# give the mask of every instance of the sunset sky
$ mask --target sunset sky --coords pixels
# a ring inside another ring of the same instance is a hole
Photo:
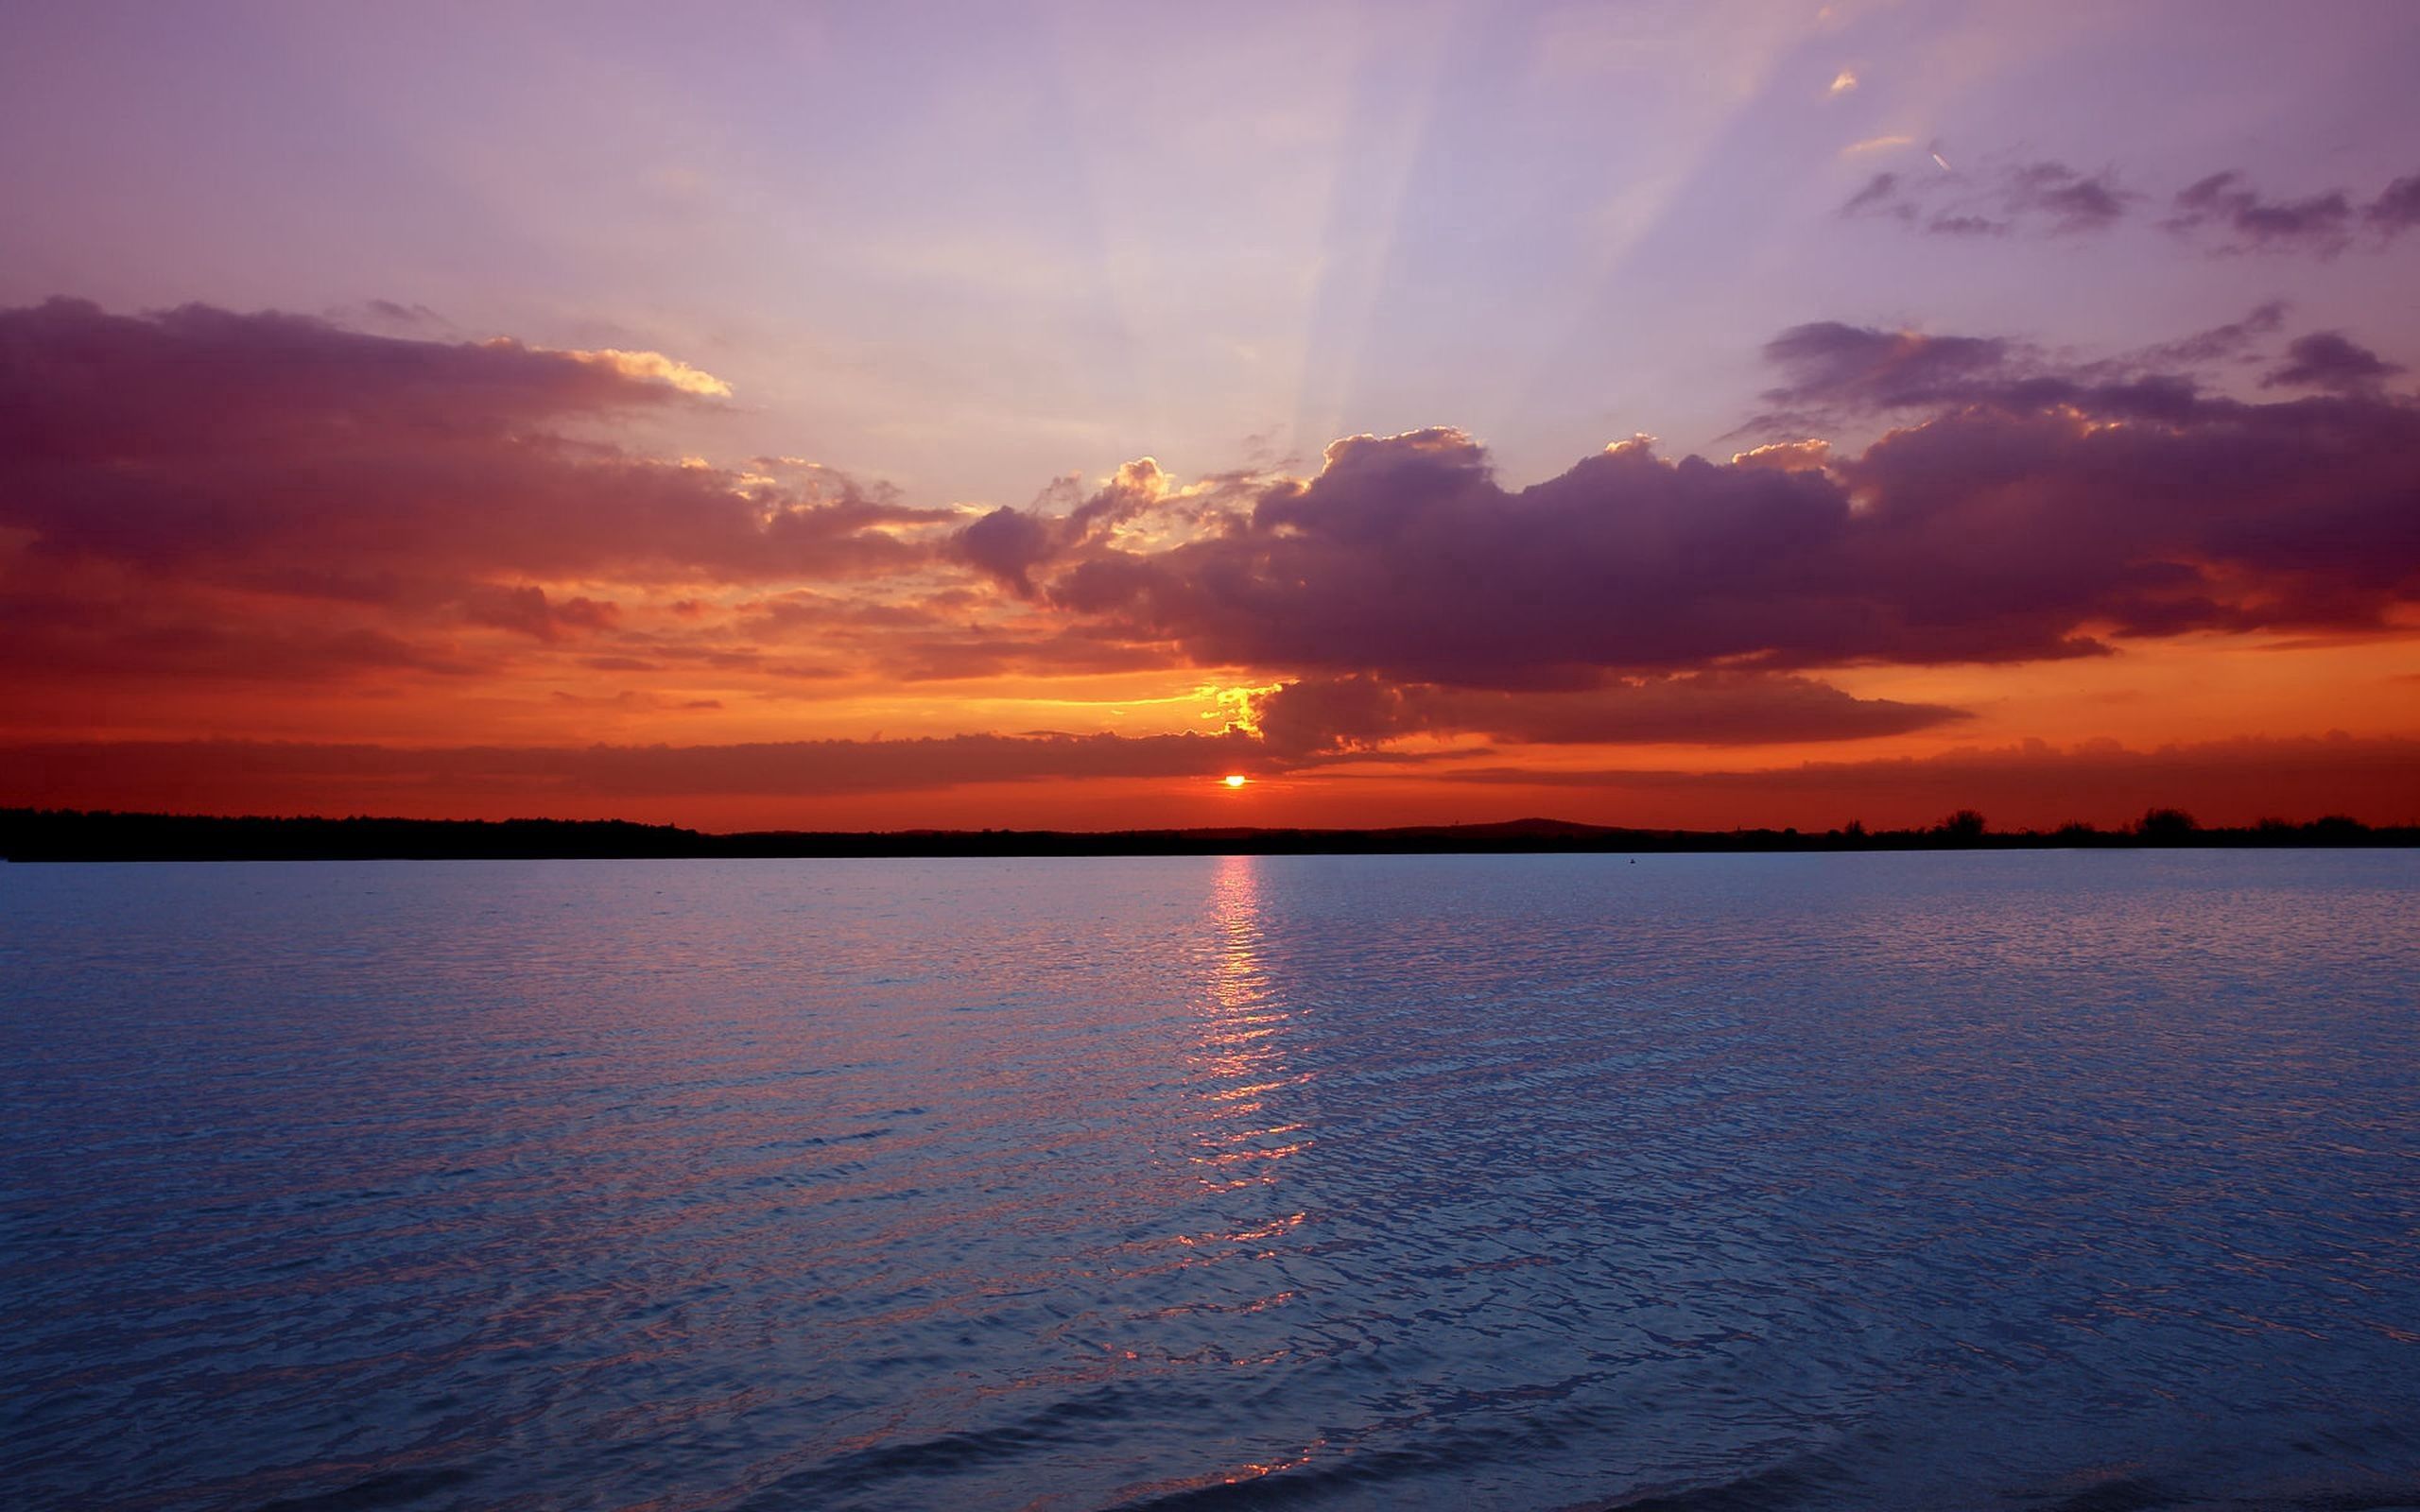
[[[2420,16],[2411,2],[1289,4],[1262,6],[22,5],[0,26],[0,804],[438,816],[620,816],[717,829],[1400,823],[1551,816],[1651,826],[1911,824],[1971,805],[2003,827],[2120,821],[2170,802],[2211,821],[2420,818]]]

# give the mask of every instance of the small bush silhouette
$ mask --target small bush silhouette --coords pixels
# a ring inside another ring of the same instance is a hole
[[[2166,844],[2181,843],[2199,831],[2200,825],[2193,816],[2182,809],[2155,807],[2147,811],[2135,827],[2137,834],[2146,841]]]
[[[1948,840],[1959,843],[1970,843],[1979,839],[1986,833],[1987,824],[1984,816],[1978,811],[1970,808],[1958,810],[1945,818],[1937,827],[1937,832]]]

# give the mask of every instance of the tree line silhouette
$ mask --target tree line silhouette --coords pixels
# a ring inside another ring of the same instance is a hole
[[[2249,827],[2204,827],[2181,808],[2153,807],[2125,829],[2105,830],[2079,821],[2049,830],[1995,831],[1976,809],[1960,809],[1929,827],[1870,831],[1858,820],[1826,831],[1755,829],[1696,831],[1606,827],[1539,818],[1495,823],[1361,829],[1221,828],[1080,832],[1031,830],[708,833],[619,820],[433,820],[374,817],[219,816],[70,810],[0,809],[0,857],[13,862],[405,859],[580,859],[1287,853],[1684,852],[2174,848],[2398,847],[2420,844],[2420,825],[2374,827],[2342,815],[2303,822],[2267,817]]]

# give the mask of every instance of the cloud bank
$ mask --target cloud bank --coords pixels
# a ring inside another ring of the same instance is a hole
[[[2014,663],[2105,655],[2121,639],[2217,631],[2395,633],[2420,593],[2420,406],[2396,387],[2406,369],[2342,330],[2286,335],[2283,305],[2124,358],[2082,363],[2011,338],[1808,322],[1775,335],[1756,445],[1725,459],[1666,456],[1648,438],[1619,442],[1530,488],[1507,487],[1480,441],[1451,426],[1337,440],[1311,476],[1236,472],[1184,484],[1140,457],[1089,490],[1071,475],[1021,507],[926,507],[795,457],[725,466],[628,450],[622,427],[651,415],[712,416],[727,390],[711,375],[662,354],[368,335],[312,318],[193,307],[132,318],[60,300],[0,316],[0,680],[57,700],[87,686],[443,686],[509,691],[566,719],[634,713],[692,720],[725,713],[724,683],[684,689],[682,675],[744,679],[760,696],[814,696],[820,688],[1231,669],[1256,688],[1220,736],[1017,735],[686,747],[458,747],[446,756],[335,744],[21,748],[10,796],[45,790],[43,769],[164,780],[237,763],[301,782],[432,782],[606,794],[900,791],[985,781],[1282,770],[1438,748],[1838,743],[1949,729],[1968,714],[1954,705],[1856,696],[1832,681],[1858,666]],[[2044,171],[2019,183],[2028,214],[2092,218],[2133,201],[2093,177]],[[2357,218],[2400,216],[2400,185]],[[1844,428],[1880,436],[1858,451],[1823,438]]]
[[[2100,654],[2109,637],[2261,628],[2377,629],[2420,590],[2420,408],[2377,387],[2389,366],[2336,338],[2298,342],[2275,382],[2327,391],[2266,404],[2216,395],[2183,374],[2062,370],[1998,338],[1934,336],[1826,323],[1786,331],[1767,351],[1788,381],[1771,392],[1779,422],[1924,412],[1854,456],[1804,447],[1718,461],[1664,458],[1645,440],[1619,443],[1533,488],[1505,489],[1478,441],[1450,428],[1336,442],[1316,477],[1276,480],[1206,533],[1165,549],[1131,549],[1093,539],[1020,557],[1016,569],[1050,603],[1131,639],[1173,643],[1197,661],[1473,689],[1588,688],[1609,677],[1713,670],[1796,671],[1846,664],[2018,662]]]

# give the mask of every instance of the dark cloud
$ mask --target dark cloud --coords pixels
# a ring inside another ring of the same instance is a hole
[[[1847,216],[1886,213],[1898,215],[1905,218],[1915,214],[1902,189],[1900,176],[1894,172],[1884,171],[1876,173],[1841,207],[1841,214]]]
[[[1031,506],[980,516],[919,508],[810,465],[767,457],[744,472],[634,459],[592,436],[622,413],[697,403],[653,360],[370,337],[310,320],[192,309],[133,318],[59,301],[0,316],[0,601],[12,624],[0,661],[16,684],[116,675],[289,681],[521,670],[548,656],[566,673],[726,671],[765,679],[769,696],[816,696],[843,684],[1219,667],[1289,684],[1263,709],[1269,758],[1305,759],[1426,732],[1547,744],[1844,740],[1940,726],[1957,711],[1858,697],[1792,673],[1861,662],[2005,662],[2101,654],[2108,634],[2379,626],[2420,596],[2420,409],[2378,387],[2394,366],[2334,332],[2297,340],[2272,379],[2332,391],[2267,404],[2226,399],[2151,362],[2241,359],[2284,318],[2275,306],[2124,363],[2077,368],[2013,339],[1808,323],[1774,338],[1772,429],[1886,417],[1895,428],[1858,455],[1795,439],[1719,463],[1626,441],[1528,490],[1503,488],[1481,446],[1451,428],[1337,441],[1309,479],[1236,475],[1181,489],[1146,458],[1092,491],[1063,478]],[[693,582],[717,592],[649,610]]]
[[[2273,626],[2373,627],[2420,591],[2420,407],[2369,394],[2257,404],[2212,396],[2183,376],[2065,371],[2010,342],[1820,324],[1786,332],[1770,350],[1789,378],[1773,398],[1838,415],[1923,409],[1859,455],[1790,470],[1660,457],[1645,443],[1623,443],[1523,491],[1498,486],[1479,445],[1445,429],[1338,442],[1316,478],[1273,484],[1222,528],[1167,550],[1099,551],[1044,578],[1047,600],[1136,640],[1172,644],[1197,662],[1270,668],[1301,676],[1371,674],[1391,684],[1512,689],[1596,687],[1606,674],[1664,673],[1731,663],[1772,671],[1861,662],[1996,662],[2096,654],[2100,631],[2149,635]]]
[[[2108,170],[2088,177],[2058,162],[2039,162],[2019,166],[2009,173],[2004,196],[2011,218],[2040,216],[2054,235],[2104,230],[2121,218],[2139,196],[2121,188]]]
[[[1814,322],[1790,328],[1766,344],[1766,359],[1783,370],[1789,381],[1763,393],[1769,403],[1789,406],[1850,404],[1872,410],[1937,405],[1951,398],[1969,395],[1985,384],[2004,385],[2020,376],[2019,350],[2004,339],[1882,331],[1835,322]]]
[[[2186,423],[2212,412],[2192,369],[2207,367],[2231,354],[2239,357],[2283,323],[2284,305],[2272,301],[2241,319],[2118,359],[2082,364],[2062,363],[2035,347],[2006,339],[1889,332],[1830,321],[1792,327],[1767,344],[1764,354],[1789,380],[1761,396],[1778,408],[1756,417],[1736,433],[1819,427],[1855,417],[1980,406],[2021,412],[2070,407],[2108,419]]]
[[[1970,215],[1944,215],[1936,216],[1926,223],[1925,230],[1931,234],[1958,236],[2005,236],[2013,228],[2009,221]]]
[[[1958,710],[1883,699],[1859,699],[1829,684],[1798,676],[1712,672],[1668,678],[1610,680],[1596,688],[1568,692],[1498,692],[1423,684],[1396,685],[1370,676],[1313,679],[1288,683],[1257,700],[1253,720],[1271,750],[1287,755],[1367,748],[1415,733],[1477,733],[1498,743],[1521,745],[1701,744],[1743,745],[1847,740],[1904,732],[1966,717]]]
[[[1030,572],[1067,550],[1076,532],[1070,520],[1001,506],[952,537],[952,549],[960,560],[993,576],[1024,596],[1033,593]]]
[[[2420,173],[2395,180],[2364,210],[2364,219],[2389,236],[2420,226]]]
[[[1881,218],[1933,236],[1968,237],[2022,234],[2060,237],[2102,232],[2128,220],[2148,197],[2123,185],[2114,168],[2087,174],[2057,160],[1991,165],[1972,172],[1877,173],[1861,184],[1839,209],[1844,219]],[[2273,198],[2256,189],[2242,171],[2231,169],[2208,175],[2171,195],[2161,227],[2218,252],[2298,252],[2330,258],[2349,249],[2364,227],[2381,244],[2420,224],[2420,174],[2396,180],[2365,206],[2348,189],[2331,189],[2296,198]]]
[[[1197,520],[1253,482],[1252,474],[1231,474],[1171,498],[1171,482],[1154,459],[1147,457],[1122,465],[1106,485],[1088,496],[1081,495],[1075,476],[1062,478],[1028,509],[1000,507],[949,538],[948,556],[977,569],[1024,597],[1036,596],[1031,573],[1046,564],[1060,563],[1104,547],[1119,527],[1150,513],[1169,524]]]
[[[406,637],[348,616],[316,615],[305,621],[265,619],[202,595],[154,595],[98,589],[72,577],[65,582],[0,584],[0,686],[80,686],[101,679],[135,677],[169,679],[191,684],[259,683],[296,684],[410,673],[454,678],[492,669],[492,663],[433,636]]]
[[[515,586],[475,585],[465,595],[462,613],[473,623],[512,630],[548,643],[567,634],[592,633],[611,628],[619,617],[618,605],[578,596],[562,601],[551,601],[541,588],[527,585]]]
[[[666,711],[683,712],[720,710],[723,706],[720,700],[706,698],[677,698],[636,690],[626,690],[608,696],[579,695],[558,689],[548,695],[549,702],[564,709],[611,712],[620,713],[643,713]]]
[[[2088,175],[2053,160],[1996,166],[1974,174],[1927,173],[1910,177],[1893,172],[1876,173],[1841,205],[1840,214],[1846,218],[1887,217],[1929,234],[1958,236],[2004,235],[2018,232],[2062,237],[2105,230],[2122,220],[2142,196],[2122,187],[2110,169]]]
[[[449,643],[467,627],[505,630],[544,643],[613,631],[622,614],[604,595],[553,594],[538,582],[726,583],[862,578],[927,567],[955,511],[908,508],[890,492],[805,463],[768,457],[737,471],[638,457],[596,438],[627,417],[714,404],[715,380],[651,352],[553,352],[505,340],[465,344],[367,335],[313,318],[192,306],[139,317],[111,315],[87,302],[57,300],[0,313],[0,595],[43,598],[48,611],[0,644],[0,664],[43,679],[73,665],[98,675],[243,677],[272,682],[337,679],[394,669],[455,669],[475,659]]]
[[[1857,575],[1911,623],[1930,626],[1944,644],[2077,632],[2094,624],[2135,636],[2284,626],[2374,627],[2420,591],[2420,518],[2409,506],[2420,485],[2420,409],[2352,397],[2262,405],[2196,398],[2187,411],[2149,423],[2102,421],[2070,408],[2028,411],[1977,406],[1893,433],[1840,470],[1844,485],[1876,502],[1853,548]]]
[[[2407,370],[2400,365],[2387,361],[2336,331],[2309,334],[2291,341],[2287,350],[2288,363],[2264,376],[2263,387],[2301,387],[2321,388],[2347,394],[2375,394],[2385,379]]]
[[[2210,175],[2176,194],[2165,228],[2179,232],[2204,236],[2217,248],[2227,250],[2305,250],[2330,257],[2350,245],[2354,210],[2348,195],[2340,189],[2293,200],[2269,200],[2251,188],[2241,171],[2231,170]]]
[[[570,428],[645,409],[700,404],[704,378],[653,354],[550,352],[511,342],[445,343],[368,335],[296,316],[235,314],[196,305],[147,317],[112,316],[86,302],[60,300],[0,313],[0,524],[32,532],[37,554],[102,558],[178,579],[275,581],[281,576],[438,583],[611,573],[631,580],[709,573],[728,582],[901,571],[927,558],[899,529],[950,520],[821,470],[798,468],[778,478],[647,460],[569,434]]]
[[[2176,195],[2166,229],[2198,239],[2219,252],[2302,251],[2331,258],[2355,244],[2357,232],[2366,228],[2374,244],[2382,246],[2420,224],[2420,173],[2397,179],[2367,204],[2357,207],[2351,191],[2336,189],[2293,199],[2269,199],[2251,187],[2243,173],[2232,170],[2208,176]]]
[[[2281,329],[2288,307],[2284,301],[2269,301],[2250,311],[2243,318],[2202,331],[2187,337],[2151,347],[2135,354],[2131,367],[2142,368],[2196,368],[2243,358],[2254,346]]]
[[[388,323],[407,326],[442,325],[446,323],[437,311],[418,302],[405,303],[381,298],[367,301],[362,308],[370,317]]]

